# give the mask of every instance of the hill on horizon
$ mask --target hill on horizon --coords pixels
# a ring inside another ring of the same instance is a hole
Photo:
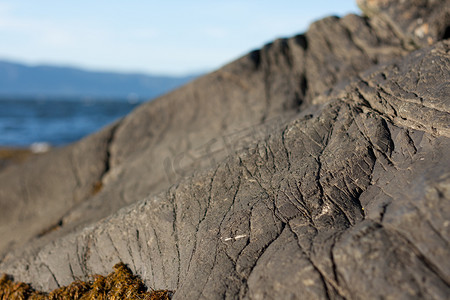
[[[127,73],[100,71],[90,71],[79,68],[48,65],[29,66],[21,63],[13,62],[4,60],[0,60],[0,98],[72,98],[76,97],[91,98],[125,98],[131,100],[145,100],[154,98],[172,90],[190,81],[199,76],[199,74],[195,74],[183,76],[165,76],[137,73]]]

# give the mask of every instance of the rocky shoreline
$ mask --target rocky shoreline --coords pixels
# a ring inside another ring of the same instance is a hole
[[[88,279],[90,274],[106,274],[121,260],[151,288],[174,291],[173,299],[446,299],[450,293],[449,237],[450,197],[450,45],[449,37],[450,1],[415,0],[411,1],[359,0],[364,16],[329,17],[313,23],[305,34],[278,40],[233,62],[228,65],[152,102],[143,105],[122,120],[72,145],[29,158],[25,163],[0,170],[0,271],[46,292],[67,285],[76,279]]]

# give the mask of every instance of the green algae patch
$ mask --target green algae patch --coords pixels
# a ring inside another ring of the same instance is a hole
[[[65,299],[78,299],[82,300],[95,299],[103,300],[104,299],[132,299],[163,300],[170,299],[172,292],[165,290],[154,290],[148,291],[140,278],[132,274],[131,270],[123,263],[119,263],[114,266],[114,271],[107,276],[98,275],[94,275],[92,281],[76,281],[67,286],[61,287],[49,293],[45,293],[35,290],[28,284],[21,282],[14,282],[8,275],[3,275],[0,279],[0,300],[13,299],[34,299],[39,300],[44,299],[48,300]]]

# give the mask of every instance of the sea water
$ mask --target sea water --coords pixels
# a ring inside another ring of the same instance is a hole
[[[0,147],[27,147],[39,145],[62,146],[76,141],[90,134],[99,130],[103,127],[126,115],[141,103],[124,100],[84,99],[45,100],[33,99],[0,99]]]

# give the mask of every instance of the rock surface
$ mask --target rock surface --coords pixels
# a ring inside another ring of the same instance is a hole
[[[119,261],[126,262],[151,288],[175,290],[174,299],[220,299],[225,298],[276,299],[447,299],[450,292],[449,240],[450,196],[450,41],[446,40],[449,22],[448,1],[415,1],[422,4],[405,6],[405,1],[367,1],[358,2],[368,17],[349,15],[343,18],[330,17],[313,23],[306,34],[276,41],[178,90],[142,106],[121,121],[78,143],[29,160],[22,165],[7,168],[0,173],[0,254],[0,270],[46,291],[96,273],[106,273]],[[431,29],[422,37],[416,35],[417,17]]]

